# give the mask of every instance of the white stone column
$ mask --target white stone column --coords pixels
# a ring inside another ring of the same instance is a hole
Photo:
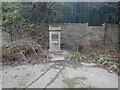
[[[60,37],[60,30],[61,32],[60,27],[53,27],[49,26],[49,51],[53,51],[53,52],[57,51],[61,51],[61,50],[60,46],[61,48],[60,44],[61,46]]]

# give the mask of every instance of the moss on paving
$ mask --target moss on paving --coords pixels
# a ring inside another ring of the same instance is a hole
[[[86,85],[82,82],[78,81],[80,80],[84,81],[88,79],[84,77],[77,77],[70,79],[71,78],[66,78],[62,81],[68,85],[68,88],[76,88],[76,85],[80,85],[77,87],[84,88],[94,88],[90,85]]]

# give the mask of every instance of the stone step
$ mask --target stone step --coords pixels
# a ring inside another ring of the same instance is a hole
[[[65,58],[68,53],[67,51],[62,51],[60,52],[49,52],[48,56],[50,61],[54,61],[65,60]]]

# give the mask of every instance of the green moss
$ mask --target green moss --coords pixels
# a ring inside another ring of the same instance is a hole
[[[75,86],[76,82],[74,80],[67,78],[62,81],[68,85],[68,88],[75,88]]]
[[[91,85],[86,85],[83,83],[81,81],[84,81],[88,79],[84,77],[76,77],[71,79],[70,78],[65,78],[63,81],[65,83],[68,85],[68,88],[81,88],[82,89],[82,88],[94,88]],[[82,80],[80,81],[80,80]],[[76,87],[76,86],[78,86]]]

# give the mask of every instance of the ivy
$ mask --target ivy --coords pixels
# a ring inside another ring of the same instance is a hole
[[[14,2],[2,2],[2,23],[3,27],[5,25],[7,25],[17,22],[23,18],[21,16],[20,13],[21,8],[20,3]]]

